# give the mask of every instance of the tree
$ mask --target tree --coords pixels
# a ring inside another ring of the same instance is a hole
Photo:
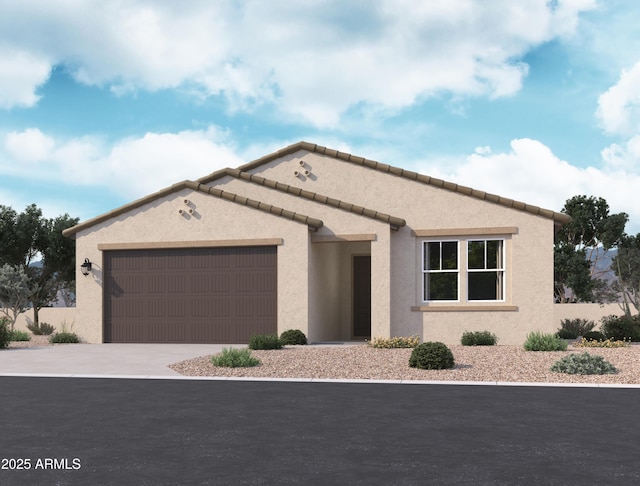
[[[5,264],[0,269],[0,312],[6,316],[9,320],[10,326],[10,330],[13,331],[18,315],[26,311],[30,306],[30,300],[31,292],[29,278],[22,268],[22,267]]]
[[[571,216],[571,221],[563,226],[557,234],[555,239],[554,258],[555,298],[557,302],[603,300],[599,296],[609,285],[601,278],[610,271],[608,266],[603,266],[601,262],[608,258],[608,251],[619,244],[623,236],[628,217],[627,213],[610,214],[608,204],[605,199],[579,195],[567,200],[561,211]]]
[[[65,214],[53,219],[47,219],[42,216],[42,211],[33,203],[18,215],[11,207],[0,206],[0,265],[5,264],[20,267],[28,277],[30,292],[29,300],[34,310],[34,325],[39,325],[38,310],[53,301],[61,288],[75,288],[75,241],[62,236],[63,230],[77,224],[78,219]]]
[[[618,247],[618,252],[612,263],[612,267],[618,281],[613,284],[614,289],[622,299],[622,307],[627,317],[632,315],[631,307],[635,308],[636,314],[640,314],[640,232],[635,236],[624,235]]]

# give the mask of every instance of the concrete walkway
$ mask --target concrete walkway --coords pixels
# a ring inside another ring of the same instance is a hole
[[[0,375],[14,374],[65,375],[138,376],[181,376],[166,366],[180,361],[217,353],[222,350],[223,345],[205,344],[112,344],[77,344],[18,349],[6,349],[0,351]],[[224,345],[224,347],[244,347],[244,345]]]

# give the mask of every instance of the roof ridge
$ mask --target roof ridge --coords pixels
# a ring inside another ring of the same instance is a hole
[[[281,157],[301,150],[305,150],[353,163],[415,181],[490,202],[551,219],[560,224],[566,224],[571,218],[565,214],[501,196],[454,183],[398,167],[385,164],[369,159],[304,141],[300,141],[277,151],[254,160],[238,167],[238,170],[245,172]]]
[[[248,182],[257,184],[299,197],[324,204],[332,207],[350,212],[381,221],[391,225],[396,230],[406,225],[406,221],[402,218],[397,217],[381,212],[358,206],[352,203],[340,200],[321,194],[305,190],[298,187],[270,179],[238,169],[226,169],[220,172],[219,176],[228,175]]]

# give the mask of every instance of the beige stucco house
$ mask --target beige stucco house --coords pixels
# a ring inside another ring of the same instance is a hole
[[[463,331],[488,330],[496,334],[501,344],[520,344],[530,330],[555,331],[553,295],[553,232],[569,218],[565,215],[302,141],[235,169],[220,170],[195,181],[184,181],[64,231],[67,236],[75,238],[78,265],[75,331],[88,342],[189,342],[246,343],[251,334],[301,329],[312,342],[417,335],[424,339],[458,344]],[[92,270],[84,277],[79,266],[88,259]]]

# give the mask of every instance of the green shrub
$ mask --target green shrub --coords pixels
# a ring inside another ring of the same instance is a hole
[[[607,339],[605,335],[601,332],[597,331],[589,331],[582,335],[583,339],[587,340],[588,341],[604,341]]]
[[[561,373],[587,375],[592,375],[613,374],[617,372],[616,368],[602,357],[594,355],[585,352],[581,354],[570,354],[565,356],[554,364],[551,368],[551,371]]]
[[[637,342],[640,341],[640,315],[632,316],[618,316],[610,315],[602,319],[602,331],[606,337],[616,340]]]
[[[9,320],[5,317],[0,317],[0,350],[8,347],[10,341],[11,333],[9,326]]]
[[[267,350],[280,349],[285,345],[279,338],[276,334],[262,334],[260,335],[252,335],[249,344],[249,348],[253,350]]]
[[[229,367],[233,368],[242,367],[252,367],[260,364],[259,360],[251,355],[249,349],[222,348],[222,352],[211,357],[211,362],[213,366],[222,367]]]
[[[27,328],[35,335],[51,335],[55,329],[53,325],[43,322],[39,324],[39,326],[34,323],[27,324]]]
[[[67,343],[80,343],[79,337],[75,333],[69,332],[58,332],[54,334],[49,339],[50,343],[58,343],[58,344],[62,343],[66,344]]]
[[[455,364],[453,355],[449,348],[444,344],[440,342],[426,342],[419,345],[413,349],[409,361],[409,366],[421,369],[431,369],[435,370],[452,368]]]
[[[370,347],[377,348],[389,349],[398,348],[414,348],[419,345],[420,340],[419,336],[411,336],[409,337],[393,337],[391,338],[375,337],[368,343]]]
[[[493,334],[488,331],[481,331],[473,332],[465,331],[462,336],[461,340],[461,344],[465,346],[474,346],[495,345],[497,342],[497,337]]]
[[[595,322],[587,319],[576,318],[574,319],[563,319],[561,322],[561,326],[557,333],[558,337],[565,339],[575,339],[594,329],[595,325]]]
[[[280,338],[284,345],[307,345],[307,338],[304,333],[300,330],[296,329],[285,330],[281,335]]]
[[[20,341],[29,341],[31,340],[31,336],[27,332],[19,330],[14,330],[10,332],[10,340],[15,342]]]
[[[565,351],[567,348],[567,342],[553,334],[549,334],[535,331],[528,334],[523,348],[528,351]]]

